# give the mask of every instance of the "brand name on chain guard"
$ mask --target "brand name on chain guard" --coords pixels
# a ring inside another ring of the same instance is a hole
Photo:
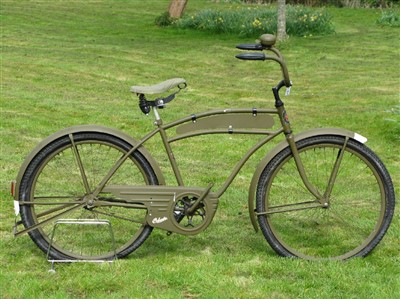
[[[158,224],[168,220],[168,218],[166,217],[159,218],[161,217],[157,218],[154,218],[152,221],[153,224]]]
[[[128,207],[131,204],[133,208],[138,206],[142,206],[146,207],[147,211],[146,221],[148,225],[171,232],[187,235],[193,235],[199,233],[208,227],[214,217],[218,204],[218,198],[212,192],[208,192],[207,196],[204,197],[202,206],[205,212],[204,218],[200,225],[193,226],[182,226],[177,220],[174,215],[176,205],[179,200],[186,197],[201,198],[203,194],[208,191],[204,188],[188,187],[179,186],[175,187],[171,186],[154,185],[142,186],[109,185],[104,188],[102,192],[107,193],[111,193],[119,200],[123,200]]]

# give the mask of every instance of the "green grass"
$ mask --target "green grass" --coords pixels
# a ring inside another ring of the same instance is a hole
[[[253,42],[257,37],[244,39],[231,35],[212,35],[202,32],[156,27],[153,20],[168,7],[168,1],[40,1],[1,1],[1,68],[0,239],[0,292],[3,298],[299,298],[396,298],[400,292],[400,222],[397,210],[390,231],[370,256],[345,262],[311,262],[278,258],[259,233],[254,233],[247,215],[247,191],[252,173],[265,151],[258,153],[239,174],[231,187],[222,198],[214,221],[204,233],[191,237],[175,235],[168,237],[161,231],[155,231],[138,251],[112,265],[84,264],[56,265],[56,274],[47,273],[50,266],[44,255],[27,236],[14,239],[12,232],[14,220],[9,184],[16,176],[23,159],[38,142],[55,131],[71,125],[91,123],[118,128],[138,138],[153,127],[151,119],[138,111],[136,99],[129,94],[130,85],[152,84],[171,77],[184,77],[189,83],[189,89],[180,95],[161,113],[166,121],[208,109],[231,107],[273,107],[269,88],[275,84],[280,75],[278,65],[235,61],[236,44]],[[399,148],[400,144],[399,113],[394,113],[399,105],[399,29],[377,25],[376,21],[381,15],[380,10],[329,9],[337,33],[331,36],[303,38],[292,37],[280,47],[286,58],[293,83],[292,94],[284,101],[296,132],[315,127],[344,127],[369,137],[368,145],[382,158],[390,172],[399,196],[400,170]],[[191,184],[206,185],[210,179],[220,184],[244,149],[232,150],[239,144],[248,144],[253,140],[211,139],[218,142],[213,150],[200,138],[193,147],[186,143],[177,145],[177,157],[182,165],[197,165],[200,169],[187,169],[184,174]],[[187,13],[206,8],[222,8],[228,4],[197,0],[188,2]],[[147,146],[161,159],[161,165],[168,164],[152,143]],[[199,160],[208,160],[210,151],[215,154],[210,167],[205,167]]]

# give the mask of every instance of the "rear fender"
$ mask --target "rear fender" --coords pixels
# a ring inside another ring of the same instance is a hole
[[[25,159],[21,167],[17,176],[15,184],[14,198],[17,202],[19,198],[19,189],[22,178],[25,172],[31,161],[46,145],[55,140],[67,135],[76,133],[81,132],[92,132],[103,133],[115,136],[123,140],[133,146],[137,145],[139,141],[137,141],[130,136],[125,133],[115,129],[96,125],[80,125],[63,129],[46,138],[39,143],[28,155]],[[138,150],[146,159],[154,170],[160,185],[165,185],[165,179],[158,164],[154,158],[150,154],[144,146],[140,146]]]
[[[284,149],[289,146],[287,140],[285,139],[269,152],[259,164],[253,176],[249,189],[248,205],[251,222],[256,232],[258,231],[257,221],[255,213],[255,200],[257,184],[264,169],[273,158],[280,152]],[[352,139],[356,140],[361,143],[365,143],[368,139],[354,132],[343,129],[337,128],[316,128],[318,129],[313,129],[302,132],[294,136],[295,142],[314,136],[329,135],[341,136],[348,137]]]

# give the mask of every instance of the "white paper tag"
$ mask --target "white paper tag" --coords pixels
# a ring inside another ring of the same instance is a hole
[[[15,215],[18,216],[20,212],[20,208],[19,203],[18,201],[14,200],[14,207]]]
[[[291,86],[287,88],[286,89],[285,96],[289,96],[291,91]]]

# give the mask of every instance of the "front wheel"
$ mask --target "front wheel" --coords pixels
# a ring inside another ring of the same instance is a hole
[[[20,188],[21,216],[23,224],[28,228],[41,223],[45,223],[28,233],[38,247],[45,252],[49,251],[50,257],[57,260],[73,259],[90,260],[111,259],[115,257],[124,257],[139,247],[151,233],[152,227],[146,224],[147,209],[138,207],[126,208],[113,199],[111,194],[100,193],[95,195],[94,191],[116,163],[133,147],[122,139],[108,134],[93,132],[80,132],[64,136],[46,145],[31,161],[22,178]],[[114,174],[108,183],[115,185],[157,185],[158,181],[154,171],[144,156],[139,151],[134,151]],[[92,202],[117,202],[112,206],[79,205],[82,199],[90,197]],[[58,225],[55,221],[62,219],[74,219],[81,225],[67,224]],[[84,225],[94,221],[100,220],[111,224],[113,234],[109,231],[109,226],[101,225]]]
[[[394,212],[395,198],[391,179],[381,160],[368,148],[362,144],[351,139],[346,143],[344,136],[315,136],[297,142],[298,151],[308,179],[321,196],[317,198],[310,193],[304,185],[297,169],[291,150],[287,147],[274,157],[265,168],[258,182],[256,201],[256,210],[260,227],[267,241],[278,254],[288,257],[299,257],[307,259],[333,259],[342,260],[358,256],[366,256],[381,241],[389,226]]]

